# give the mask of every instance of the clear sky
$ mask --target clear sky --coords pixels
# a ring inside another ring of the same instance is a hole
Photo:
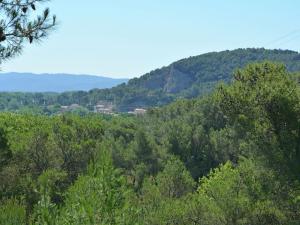
[[[300,45],[300,1],[294,0],[53,0],[49,5],[52,12],[56,14],[60,25],[43,43],[26,47],[22,55],[0,66],[4,72],[10,71],[44,73],[65,73],[102,75],[112,77],[137,77],[149,71],[169,64],[179,59],[212,51],[250,47],[259,47],[289,49],[299,51]]]

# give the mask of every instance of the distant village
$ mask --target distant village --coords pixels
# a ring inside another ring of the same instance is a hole
[[[115,107],[113,103],[111,102],[103,101],[99,101],[94,107],[94,108],[93,112],[96,113],[108,115],[115,115],[119,114],[114,110]],[[72,104],[68,106],[61,106],[61,113],[74,111],[82,108],[83,107],[78,104]],[[137,116],[146,114],[147,110],[142,108],[137,108],[132,111],[126,112],[129,114],[135,115]]]

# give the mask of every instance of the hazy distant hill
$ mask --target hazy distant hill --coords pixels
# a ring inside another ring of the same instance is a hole
[[[43,74],[21,73],[0,73],[0,92],[58,92],[73,91],[77,91],[81,90],[86,91],[96,88],[100,89],[112,87],[128,81],[127,79],[115,79],[104,77],[99,76],[83,75],[59,74]]]

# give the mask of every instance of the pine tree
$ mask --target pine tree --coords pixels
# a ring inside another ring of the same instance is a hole
[[[41,40],[47,36],[49,32],[56,24],[56,17],[54,16],[51,17],[49,8],[44,9],[41,14],[37,7],[46,0],[0,0],[0,64],[4,61],[20,53],[26,40],[30,43]]]

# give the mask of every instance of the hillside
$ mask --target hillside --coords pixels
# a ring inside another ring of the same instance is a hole
[[[122,83],[127,82],[127,79],[114,79],[106,77],[86,75],[57,74],[43,74],[21,73],[0,73],[0,91],[3,92],[54,92],[77,91],[81,90],[86,91],[96,88],[100,89],[113,87]]]
[[[10,93],[0,93],[0,110],[17,110],[23,107],[31,108],[36,107],[42,107],[44,111],[47,106],[56,105],[56,106],[77,104],[89,110],[94,110],[94,106],[101,101],[105,101],[113,104],[116,111],[123,112],[127,112],[137,108],[144,108],[165,105],[179,98],[192,98],[205,95],[211,92],[217,84],[222,81],[227,83],[231,81],[233,73],[236,69],[245,67],[246,65],[254,62],[269,61],[279,62],[284,64],[290,72],[300,71],[300,55],[298,52],[286,50],[271,50],[247,48],[249,49],[239,49],[231,51],[213,52],[180,60],[160,69],[155,70],[140,77],[129,80],[127,84],[124,83],[112,88],[102,89],[93,89],[89,91],[78,91],[66,92],[59,94],[40,93],[36,94]]]
[[[180,100],[166,106],[148,110],[144,117],[135,117],[124,115],[110,117],[94,114],[79,116],[71,114],[49,116],[28,114],[0,113],[0,138],[1,142],[0,161],[0,224],[9,225],[64,225],[68,224],[101,225],[281,225],[299,225],[300,217],[300,87],[283,66],[271,63],[256,63],[248,66],[239,73],[230,85],[217,89],[209,95],[191,100]]]
[[[122,111],[126,111],[136,107],[141,107],[158,106],[166,104],[177,98],[191,98],[209,93],[219,81],[231,82],[233,72],[237,69],[245,67],[249,63],[264,61],[270,61],[279,62],[285,64],[290,72],[300,71],[300,54],[294,51],[284,50],[248,49],[239,49],[231,51],[213,52],[180,60],[160,69],[155,70],[138,78],[131,79],[126,85],[123,84],[108,90],[93,90],[86,94],[94,99],[112,101],[116,103],[118,110]]]

